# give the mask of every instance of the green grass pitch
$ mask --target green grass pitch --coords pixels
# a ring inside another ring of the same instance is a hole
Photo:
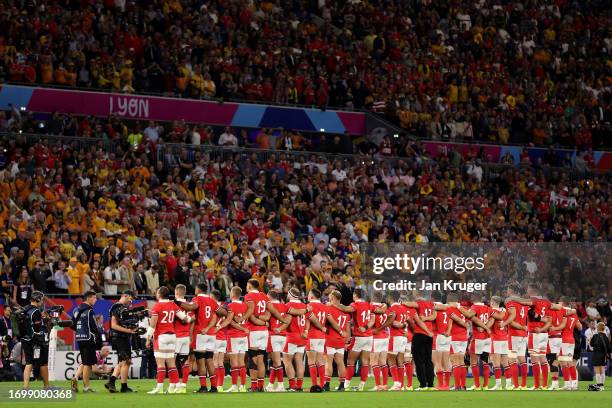
[[[133,380],[128,384],[139,392],[132,394],[110,394],[103,388],[103,381],[92,381],[92,387],[98,392],[85,394],[79,392],[71,402],[13,402],[4,397],[0,402],[0,407],[12,407],[19,408],[40,407],[59,408],[67,407],[92,408],[177,408],[198,406],[213,407],[274,408],[292,408],[304,406],[320,408],[361,408],[391,408],[400,406],[442,408],[467,407],[524,407],[529,406],[541,408],[554,407],[576,407],[581,406],[598,407],[612,406],[612,379],[607,380],[607,390],[600,392],[586,392],[589,382],[580,382],[581,391],[500,391],[444,392],[440,391],[386,392],[333,392],[317,394],[301,393],[267,393],[193,394],[192,391],[197,388],[197,378],[190,381],[187,394],[175,395],[149,395],[145,393],[154,387],[154,380]],[[20,389],[20,383],[0,383],[0,390]],[[67,381],[53,383],[61,387],[70,387]],[[373,384],[370,379],[365,389],[371,388]],[[332,379],[332,387],[337,386],[337,379]],[[309,379],[304,380],[305,387],[310,384]],[[32,388],[36,388],[40,383],[33,383]],[[226,378],[226,389],[230,378]],[[354,379],[355,386],[359,380]]]

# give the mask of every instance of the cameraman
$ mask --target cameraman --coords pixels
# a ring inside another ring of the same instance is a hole
[[[35,291],[31,294],[30,303],[23,310],[23,330],[20,330],[22,347],[26,363],[23,374],[23,389],[29,389],[29,385],[34,363],[38,366],[45,389],[49,388],[48,360],[49,346],[49,331],[44,318],[44,312],[42,311],[44,303],[44,294],[39,291]]]
[[[101,335],[98,330],[93,308],[97,300],[96,292],[89,291],[84,294],[84,301],[78,307],[75,313],[73,324],[75,329],[76,338],[81,356],[83,367],[83,392],[95,392],[90,387],[90,379],[93,367],[97,362],[96,351],[102,346],[101,341]],[[78,380],[74,376],[71,382],[71,386],[74,391],[78,391]]]
[[[118,302],[113,305],[109,312],[111,320],[110,330],[111,334],[111,343],[114,350],[116,350],[118,358],[118,363],[105,387],[112,393],[117,392],[115,385],[116,379],[119,375],[121,379],[121,388],[120,392],[125,393],[134,391],[126,385],[129,373],[129,368],[131,364],[131,348],[130,339],[132,334],[136,333],[136,329],[127,328],[122,325],[122,317],[129,309],[134,297],[133,292],[128,290],[123,292]]]

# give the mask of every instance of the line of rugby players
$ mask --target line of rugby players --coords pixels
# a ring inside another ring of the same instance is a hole
[[[562,370],[565,390],[577,389],[577,375],[574,354],[574,329],[580,327],[575,311],[565,298],[555,304],[540,296],[533,286],[528,289],[527,298],[520,297],[518,287],[511,284],[503,308],[501,297],[493,296],[486,305],[483,299],[476,299],[470,306],[460,303],[457,294],[449,293],[443,305],[441,293],[433,292],[432,299],[393,292],[383,298],[382,292],[375,292],[369,302],[363,290],[355,289],[351,305],[341,305],[341,292],[335,291],[329,294],[327,303],[322,303],[320,290],[314,289],[309,292],[305,304],[297,289],[289,289],[285,303],[278,292],[261,293],[258,280],[249,280],[246,294],[238,287],[232,287],[229,303],[222,304],[217,290],[208,295],[206,285],[196,287],[196,295],[190,302],[185,299],[185,287],[179,284],[175,290],[175,300],[171,302],[169,290],[162,286],[157,292],[158,303],[152,308],[147,338],[153,345],[157,366],[157,387],[148,393],[185,393],[189,375],[196,366],[199,379],[199,393],[223,391],[226,355],[230,363],[231,385],[226,392],[246,392],[247,367],[250,378],[250,391],[302,391],[307,361],[312,391],[329,390],[334,364],[339,378],[338,391],[347,389],[364,390],[371,369],[375,383],[373,390],[411,390],[415,368],[420,390],[432,388],[435,374],[438,390],[451,389],[450,378],[452,374],[454,390],[502,389],[502,371],[506,379],[505,389],[546,389],[551,371],[551,389],[558,389],[558,367]],[[527,350],[531,358],[534,386],[527,388]],[[466,353],[472,370],[473,385],[466,389]],[[269,384],[264,387],[266,372],[266,353],[269,360]],[[493,367],[495,384],[489,389],[490,363]],[[356,373],[360,379],[356,388],[349,387]],[[164,392],[163,385],[168,374],[170,387]],[[285,389],[285,374],[290,388]]]

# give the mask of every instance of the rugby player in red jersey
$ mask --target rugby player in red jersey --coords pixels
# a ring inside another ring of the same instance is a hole
[[[307,353],[310,374],[312,385],[311,392],[317,392],[321,391],[325,384],[325,368],[326,364],[325,343],[326,333],[328,330],[327,325],[340,332],[338,324],[329,314],[329,310],[328,306],[321,303],[321,293],[318,289],[314,288],[308,292],[308,309],[311,313],[310,317],[311,327],[308,334]]]
[[[507,380],[506,383],[508,385],[510,381],[510,369],[508,365],[508,335],[509,315],[506,309],[501,306],[501,297],[497,296],[493,296],[490,301],[490,305],[492,312],[491,318],[487,324],[491,330],[491,360],[494,369],[495,385],[488,390],[502,390],[502,366]]]
[[[575,356],[575,348],[580,348],[580,344],[576,344],[574,334],[575,329],[581,330],[582,326],[574,308],[570,303],[568,297],[562,297],[560,303],[566,313],[560,325],[554,328],[556,330],[561,330],[561,338],[562,340],[560,354],[558,359],[563,373],[564,383],[563,390],[578,390],[578,381]]]
[[[346,368],[344,362],[344,354],[349,333],[349,328],[351,319],[350,315],[343,312],[338,308],[342,298],[342,294],[335,289],[329,296],[328,311],[329,315],[337,322],[339,330],[332,328],[326,332],[325,346],[327,359],[325,380],[326,382],[325,390],[329,390],[329,384],[333,370],[333,363],[336,363],[339,381],[339,385],[336,391],[344,391],[344,384],[346,372]]]
[[[269,383],[265,390],[268,392],[280,392],[284,391],[284,381],[282,359],[282,353],[285,349],[288,323],[284,323],[273,317],[269,319],[269,344],[268,350],[271,363],[269,370]],[[279,313],[284,317],[286,316],[287,306],[282,302],[280,293],[271,289],[267,294],[271,302]]]
[[[215,335],[216,342],[215,343],[215,349],[213,357],[213,361],[215,372],[216,383],[211,384],[211,386],[216,386],[218,391],[219,392],[223,392],[223,387],[225,375],[224,359],[227,349],[227,343],[226,330],[232,321],[234,316],[233,312],[229,311],[227,315],[219,318],[215,326],[209,330],[210,333]],[[217,290],[212,290],[211,295],[214,300],[220,304],[221,300],[221,292]]]
[[[511,284],[508,288],[507,293],[508,297],[505,302],[506,308],[509,315],[508,319],[511,320],[508,330],[509,346],[509,365],[512,377],[512,386],[516,389],[522,389],[526,387],[528,372],[528,365],[526,360],[527,346],[527,320],[531,302],[520,298],[520,286],[517,284]],[[520,370],[521,384],[518,380]],[[512,388],[507,385],[507,389]]]
[[[395,292],[390,292],[387,299],[390,305],[389,312],[394,313],[394,318],[390,326],[390,335],[389,346],[387,356],[387,362],[393,382],[393,386],[389,389],[392,391],[398,391],[402,389],[403,379],[404,356],[407,346],[407,341],[406,332],[408,325],[407,316],[408,318],[407,307],[399,303],[399,293]],[[399,375],[398,367],[402,367],[402,376]]]
[[[450,318],[446,307],[443,310],[442,306],[446,306],[442,304],[442,295],[438,292],[432,292],[432,298],[434,301],[434,308],[439,309],[434,320],[434,335],[432,343],[432,360],[437,379],[437,388],[440,390],[446,390],[450,389],[450,375],[451,371],[450,362],[451,333],[453,322]]]
[[[190,348],[192,333],[193,335],[195,317],[192,312],[185,311],[190,318],[189,324],[179,319],[175,319],[176,347],[176,364],[178,372],[181,374],[182,380],[177,385],[176,393],[186,393],[186,388],[191,369],[188,359],[190,354]],[[181,284],[180,284],[175,287],[175,299],[181,302],[185,302],[186,286]]]
[[[383,391],[387,390],[388,380],[387,353],[389,349],[389,328],[395,319],[395,313],[387,309],[385,312],[375,315],[375,322],[372,330],[373,336],[373,343],[372,352],[370,356],[370,363],[374,375],[375,383],[375,387],[371,390],[376,391]],[[373,293],[372,298],[372,305],[377,308],[383,306],[383,293],[378,291]]]
[[[179,318],[189,324],[190,319],[183,310],[174,303],[169,300],[169,289],[164,286],[157,289],[156,295],[157,303],[153,306],[146,336],[147,338],[147,349],[150,345],[151,338],[153,342],[154,355],[157,365],[157,384],[155,388],[147,394],[160,394],[164,393],[163,386],[167,369],[170,380],[170,384],[167,393],[172,394],[176,392],[176,386],[179,381],[179,375],[175,363],[176,338],[175,331],[175,318]]]
[[[466,390],[467,368],[465,364],[465,356],[468,345],[468,331],[471,319],[474,315],[474,312],[461,306],[458,297],[454,292],[447,295],[447,302],[449,306],[448,315],[453,322],[451,329],[451,341],[450,358],[452,366],[455,390]]]
[[[475,315],[470,319],[477,327],[472,326],[472,340],[470,344],[470,362],[474,381],[474,385],[466,389],[469,390],[481,390],[480,379],[480,372],[478,362],[479,358],[483,364],[483,375],[484,379],[483,384],[484,388],[488,387],[490,372],[490,368],[489,363],[482,358],[482,353],[490,353],[491,349],[491,345],[490,330],[488,324],[490,318],[491,320],[492,311],[490,307],[480,301],[474,303],[471,308]]]
[[[398,376],[402,386],[402,390],[407,391],[413,390],[414,367],[412,351],[412,343],[414,335],[415,326],[420,325],[421,329],[425,329],[426,328],[425,324],[418,315],[418,306],[415,302],[415,307],[406,306],[407,302],[414,300],[414,297],[411,293],[406,295],[400,295],[400,302],[406,309],[406,321],[407,325],[406,336],[406,349],[404,355],[404,366],[398,366]],[[404,385],[404,372],[406,379],[405,387]]]
[[[546,357],[550,368],[551,376],[551,385],[548,390],[559,390],[559,384],[558,380],[559,376],[559,363],[557,358],[561,351],[562,339],[562,332],[560,326],[566,314],[566,310],[559,304],[559,309],[548,309],[548,315],[551,320],[551,326],[548,331],[548,344]]]
[[[207,294],[208,288],[207,283],[200,283],[196,286],[195,295],[191,303],[176,301],[177,305],[188,311],[197,311],[196,316],[196,322],[194,331],[195,337],[195,355],[197,363],[200,387],[197,392],[202,393],[209,392],[206,385],[207,372],[212,382],[210,392],[217,392],[215,374],[215,368],[213,360],[214,352],[216,349],[216,335],[210,332],[212,328],[216,325],[219,316],[224,316],[227,312],[211,296]]]
[[[361,364],[359,391],[363,391],[369,372],[370,353],[372,349],[373,343],[372,328],[374,324],[374,313],[382,313],[386,310],[386,306],[375,307],[365,300],[365,294],[364,290],[360,288],[355,288],[353,295],[353,302],[350,306],[337,305],[341,310],[352,315],[353,329],[353,338],[347,361],[347,366],[345,384],[345,388],[349,388],[351,380],[355,372],[355,364],[358,358],[360,358]]]
[[[256,367],[256,381],[252,381],[251,390],[264,391],[265,369],[264,355],[268,345],[268,328],[265,322],[262,322],[261,317],[265,316],[267,312],[278,320],[287,323],[289,322],[286,318],[281,316],[271,303],[267,295],[259,291],[259,281],[256,279],[250,279],[247,283],[247,293],[244,297],[244,301],[248,308],[245,316],[246,322],[246,326],[249,330],[249,348],[248,353],[252,362]],[[257,324],[256,319],[263,324]]]
[[[534,382],[534,386],[528,389],[532,390],[547,389],[549,367],[546,355],[548,344],[548,330],[552,323],[549,313],[549,309],[558,307],[553,306],[551,302],[540,294],[539,289],[534,285],[528,286],[528,294],[532,304],[528,314],[528,349],[531,357]]]
[[[303,358],[308,336],[310,325],[309,313],[306,305],[300,299],[300,291],[296,288],[291,288],[288,293],[287,298],[287,315],[292,317],[287,330],[287,341],[283,355],[283,360],[286,372],[289,379],[289,391],[302,391],[304,372],[304,363]]]
[[[241,300],[242,294],[241,287],[233,286],[230,292],[230,298],[231,302],[227,305],[228,315],[233,314],[233,319],[228,319],[230,322],[227,328],[226,334],[227,342],[227,352],[230,362],[232,386],[226,392],[246,392],[245,384],[246,382],[246,376],[245,355],[248,349],[248,338],[249,330],[244,324],[248,306]],[[238,388],[238,381],[240,378],[240,385]]]

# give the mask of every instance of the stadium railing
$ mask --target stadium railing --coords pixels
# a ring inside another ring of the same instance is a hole
[[[193,159],[197,153],[208,155],[212,159],[235,160],[237,156],[241,158],[251,158],[254,154],[258,162],[263,163],[274,157],[277,161],[283,154],[288,162],[308,162],[312,157],[323,158],[329,162],[339,160],[351,166],[368,165],[383,162],[391,166],[395,166],[401,162],[411,165],[423,166],[429,163],[436,163],[434,159],[424,157],[414,158],[407,157],[353,154],[335,154],[323,152],[309,151],[279,150],[268,150],[249,147],[233,147],[204,144],[196,145],[173,143],[163,143],[156,146],[155,156],[158,161],[162,161],[167,165],[177,165],[179,156],[186,154],[188,159]],[[55,135],[23,133],[2,133],[0,137],[5,138],[23,138],[29,146],[38,143],[47,143],[49,147],[62,145],[77,149],[96,147],[106,151],[124,153],[122,141],[115,139],[102,140],[93,138]],[[497,177],[503,172],[510,169],[524,171],[539,172],[545,176],[550,176],[556,173],[566,175],[573,180],[579,180],[596,176],[610,175],[610,171],[595,169],[587,169],[583,170],[576,167],[560,167],[544,165],[535,167],[531,165],[482,162],[483,174],[483,179],[489,179]]]

